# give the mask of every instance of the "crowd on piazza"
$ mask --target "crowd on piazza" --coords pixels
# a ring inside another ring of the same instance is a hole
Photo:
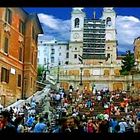
[[[123,93],[122,91],[111,91],[110,92],[108,88],[104,88],[100,90],[94,90],[91,92],[87,91],[86,88],[82,90],[78,89],[74,89],[71,85],[69,91],[65,91],[62,87],[58,90],[50,89],[48,94],[43,97],[39,102],[35,100],[34,95],[30,101],[31,102],[26,103],[21,107],[10,107],[10,109],[2,109],[0,113],[0,132],[13,133],[82,133],[131,133],[140,132],[140,109],[132,105],[132,98],[126,93],[128,92]],[[47,105],[50,107],[46,109]]]

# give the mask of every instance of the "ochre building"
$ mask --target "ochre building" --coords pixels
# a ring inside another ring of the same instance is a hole
[[[22,8],[2,8],[1,6],[0,11],[0,96],[1,104],[5,106],[6,106],[14,102],[19,99],[23,99],[28,97],[33,94],[36,90],[37,66],[37,40],[38,34],[42,34],[43,32],[40,24],[37,15],[33,14],[29,14],[25,12]]]

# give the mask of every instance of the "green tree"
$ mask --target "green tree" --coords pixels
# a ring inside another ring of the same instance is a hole
[[[125,57],[122,59],[122,67],[121,65],[122,69],[121,71],[120,69],[120,73],[123,75],[127,75],[130,74],[131,70],[134,66],[135,61],[134,56],[133,52],[132,54],[130,50],[129,49],[126,53]]]
[[[37,72],[38,80],[40,81],[42,79],[42,75],[44,70],[44,67],[42,65],[38,65],[38,70],[37,68],[38,71]]]

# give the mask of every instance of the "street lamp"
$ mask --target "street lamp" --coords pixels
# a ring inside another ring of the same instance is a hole
[[[132,72],[132,88],[134,85],[134,77]]]
[[[100,77],[102,75],[101,71],[101,67],[103,62],[99,62],[100,64]]]
[[[83,68],[81,64],[80,70],[80,84],[78,85],[82,86],[83,84],[82,78],[82,74]],[[83,57],[80,55],[78,55],[78,60],[79,58],[80,63],[83,64]]]
[[[58,63],[57,76],[57,83],[61,82],[59,80],[59,78],[60,66],[60,60]]]
[[[80,84],[78,84],[82,86],[83,85],[82,78],[82,73],[83,69],[81,65],[80,70]]]
[[[43,75],[41,76],[43,76],[42,80],[43,82],[46,81],[46,69],[44,67]]]
[[[47,64],[46,71],[47,74],[50,74],[49,65],[49,60],[47,60]]]
[[[136,72],[135,68],[132,68],[130,72],[132,77],[131,88],[131,92],[134,93],[134,87],[135,89],[134,84],[134,75]]]

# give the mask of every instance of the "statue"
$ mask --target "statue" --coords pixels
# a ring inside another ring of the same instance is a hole
[[[46,79],[46,70],[44,70],[42,74],[42,81],[45,81]]]

